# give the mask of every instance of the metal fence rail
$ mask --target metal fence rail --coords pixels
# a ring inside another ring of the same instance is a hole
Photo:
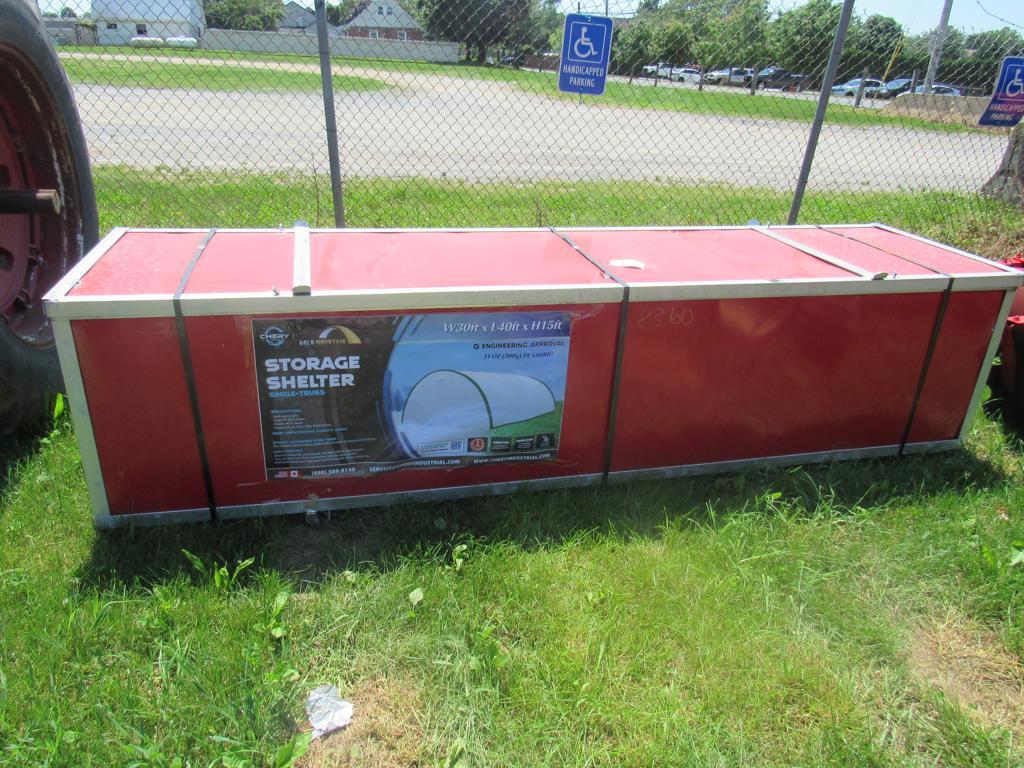
[[[319,36],[314,8],[275,0],[232,2],[190,0],[92,0],[87,19],[54,19],[52,32],[76,94],[111,225],[140,216],[138,201],[179,224],[215,223],[227,208],[245,210],[245,223],[271,225],[289,217],[296,194],[307,202],[301,214],[324,226],[343,211],[350,224],[547,224],[649,222],[727,223],[786,219],[793,196],[840,15],[840,3],[823,0],[782,8],[761,0],[582,1],[574,8],[546,0],[369,0],[325,6]],[[802,221],[868,220],[890,207],[905,213],[916,205],[983,206],[978,192],[999,165],[1007,144],[1007,131],[976,126],[1002,57],[1024,53],[1020,30],[905,32],[899,20],[854,13],[841,53],[800,216]],[[603,96],[580,97],[559,93],[555,71],[566,10],[612,16],[611,78]],[[339,173],[333,190],[328,148],[331,110],[336,114]],[[617,201],[600,222],[588,218],[596,199]]]

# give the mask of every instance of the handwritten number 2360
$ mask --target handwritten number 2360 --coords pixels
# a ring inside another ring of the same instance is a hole
[[[642,329],[651,328],[658,328],[666,325],[675,326],[690,326],[694,320],[694,313],[692,309],[671,307],[673,308],[658,308],[654,309],[648,308],[641,310],[640,316],[637,322],[637,326]]]

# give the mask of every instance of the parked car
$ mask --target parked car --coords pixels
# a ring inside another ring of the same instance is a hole
[[[807,86],[810,76],[805,74],[792,73],[775,66],[763,68],[758,74],[758,87],[766,89],[776,89],[790,91],[802,90]]]
[[[703,76],[706,83],[713,84],[737,85],[741,86],[749,83],[753,76],[753,69],[737,68],[734,67],[710,71]]]
[[[508,56],[501,59],[501,64],[505,66],[510,66],[516,68],[521,68],[525,66],[526,58],[525,53],[512,56]]]
[[[871,98],[893,98],[909,90],[914,81],[910,78],[897,78],[887,82],[881,87],[871,87],[865,89],[865,95]]]
[[[642,68],[643,75],[647,77],[655,77],[664,78],[668,77],[669,71],[672,69],[672,65],[663,62],[647,65]]]
[[[943,95],[958,96],[962,95],[962,91],[957,87],[946,84],[933,83],[930,93],[938,95]],[[919,85],[914,90],[915,94],[925,93],[924,85]]]
[[[696,69],[687,67],[683,67],[674,69],[670,76],[672,80],[679,82],[686,83],[698,84],[702,78],[700,71]]]
[[[832,95],[849,96],[855,96],[861,84],[862,78],[856,78],[845,83],[832,86]],[[864,78],[865,95],[869,89],[875,89],[884,87],[885,83],[880,80],[868,78]]]

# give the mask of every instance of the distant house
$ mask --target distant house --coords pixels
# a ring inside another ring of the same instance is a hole
[[[128,45],[133,37],[152,37],[156,38],[183,37],[200,38],[205,28],[205,19],[202,0],[93,0],[91,17],[95,22],[99,45]]]
[[[313,9],[301,5],[294,0],[290,0],[283,6],[284,14],[279,24],[279,29],[288,29],[299,30],[314,29],[316,21]]]
[[[358,38],[381,39],[400,41],[422,41],[424,37],[424,30],[410,14],[395,0],[364,0],[355,7],[347,20],[340,25],[342,34],[347,37]]]

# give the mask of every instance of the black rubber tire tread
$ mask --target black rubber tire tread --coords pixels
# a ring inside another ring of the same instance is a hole
[[[98,241],[98,217],[86,143],[70,85],[35,8],[24,0],[0,0],[0,41],[17,49],[31,62],[50,91],[49,98],[44,94],[37,94],[39,104],[55,107],[65,128],[64,134],[73,163],[73,173],[64,173],[64,196],[76,195],[80,214],[81,249],[69,255],[69,266]],[[19,428],[32,429],[47,419],[56,393],[64,389],[55,346],[40,348],[24,344],[0,318],[0,435],[8,434]],[[5,76],[0,72],[0,88]]]

